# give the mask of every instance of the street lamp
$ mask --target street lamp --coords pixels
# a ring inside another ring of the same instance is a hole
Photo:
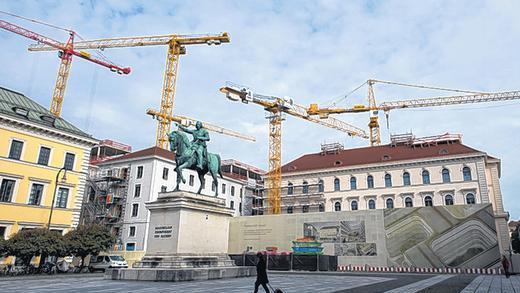
[[[50,230],[52,216],[54,208],[55,199],[57,191],[58,183],[58,179],[62,171],[65,171],[61,180],[61,181],[63,184],[66,180],[66,175],[67,169],[64,165],[58,172],[56,176],[55,183],[54,191],[52,200],[50,213],[47,226],[47,229]]]

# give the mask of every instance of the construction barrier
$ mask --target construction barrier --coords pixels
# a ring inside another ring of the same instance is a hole
[[[356,265],[349,265],[345,266],[338,266],[336,271],[345,272],[386,272],[409,273],[425,273],[432,274],[430,273],[440,274],[484,274],[493,275],[502,274],[503,272],[501,268],[430,268],[402,267],[390,267],[370,266],[366,265],[362,266]]]

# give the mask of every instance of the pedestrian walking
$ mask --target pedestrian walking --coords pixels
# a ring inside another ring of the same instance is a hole
[[[502,260],[502,266],[504,270],[506,277],[507,278],[509,278],[510,275],[509,270],[509,262],[505,255],[503,255]]]
[[[263,254],[259,251],[256,256],[257,256],[258,260],[256,267],[257,271],[257,280],[256,278],[254,293],[257,293],[260,285],[264,288],[265,292],[269,293],[270,292],[267,285],[269,283],[267,275],[267,269]]]

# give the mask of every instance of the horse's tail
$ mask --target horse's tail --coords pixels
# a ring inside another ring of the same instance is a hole
[[[221,160],[220,155],[217,154],[216,157],[217,157],[218,165],[218,173],[223,180],[223,177],[221,167]]]

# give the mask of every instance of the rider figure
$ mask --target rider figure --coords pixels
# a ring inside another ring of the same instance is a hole
[[[207,161],[207,147],[206,142],[210,140],[209,134],[207,130],[202,128],[202,124],[199,120],[196,123],[196,129],[190,130],[179,124],[179,129],[185,132],[193,135],[192,148],[195,152],[197,156],[197,168],[202,169],[203,167],[203,162],[205,158]]]

